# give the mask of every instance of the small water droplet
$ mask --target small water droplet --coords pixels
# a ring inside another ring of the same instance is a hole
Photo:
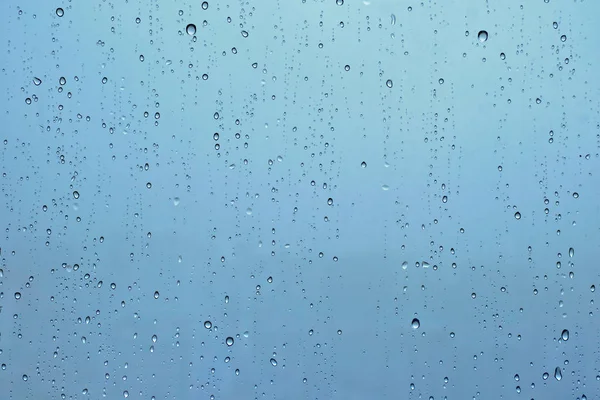
[[[386,82],[386,86],[389,88],[392,88],[393,86],[393,81],[390,79],[389,78]]]
[[[277,366],[277,360],[273,358],[272,359],[271,357],[270,362],[272,366]],[[337,0],[340,1],[342,0]]]
[[[233,337],[228,337],[227,336],[226,341],[227,346],[231,346],[234,344],[234,340]]]
[[[59,8],[56,9],[56,15],[59,17],[63,17],[64,15],[64,9],[59,7]]]
[[[521,219],[521,215],[520,212],[516,212],[514,215],[515,219],[519,220]]]
[[[38,86],[41,85],[42,81],[40,78],[34,77],[33,81],[34,85]]]
[[[206,329],[210,329],[212,328],[212,324],[211,321],[208,320],[204,322],[204,326]]]
[[[561,337],[563,341],[567,341],[569,338],[569,331],[566,329],[564,329],[561,334]]]
[[[396,16],[393,14],[391,14],[391,25],[395,25],[396,21]]]

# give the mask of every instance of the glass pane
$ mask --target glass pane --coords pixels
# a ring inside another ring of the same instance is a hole
[[[526,2],[347,0],[240,1],[5,1],[2,16],[2,87],[0,289],[0,399],[497,399],[591,399],[600,392],[596,291],[599,281],[600,163],[599,2],[540,0]]]

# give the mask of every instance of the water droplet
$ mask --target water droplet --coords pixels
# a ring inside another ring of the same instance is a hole
[[[506,56],[505,57],[505,53],[500,53],[500,58],[501,60],[505,60]]]
[[[38,86],[41,85],[42,81],[40,78],[34,77],[33,81],[34,85]]]
[[[327,200],[327,204],[330,206],[334,205],[333,204],[333,200],[334,199],[330,198]]]
[[[487,31],[483,30],[480,30],[478,34],[478,40],[483,43],[484,42],[486,42],[488,38],[488,34]]]
[[[207,10],[209,5],[208,2],[204,1],[201,6],[203,10]]]
[[[578,192],[573,192],[573,198],[577,199],[579,196]]]
[[[277,366],[277,360],[273,358],[272,359],[271,357],[270,362],[272,366]],[[340,1],[342,0],[337,0]]]
[[[519,220],[521,219],[521,215],[520,212],[516,212],[514,215],[515,219]]]
[[[566,35],[562,35],[560,38],[561,41],[564,42],[568,39],[567,38]]]
[[[344,0],[336,0],[336,4],[339,6],[342,6],[344,4]]]
[[[158,291],[155,291],[154,294],[154,298],[157,299],[161,296],[160,295]]]
[[[186,33],[191,36],[195,35],[196,33],[196,28],[195,24],[191,24],[191,23],[186,26]]]
[[[27,381],[28,379],[28,377],[25,373],[22,377],[23,381]]]
[[[337,330],[337,334],[340,335],[342,334],[342,330]]]
[[[210,329],[212,328],[212,324],[210,320],[209,322],[208,320],[204,322],[204,326],[206,329]]]
[[[393,14],[391,14],[391,25],[395,25],[396,21],[396,16]]]
[[[420,323],[419,319],[415,318],[414,318],[411,323],[411,327],[414,329],[418,329],[420,327]]]
[[[386,86],[389,88],[392,88],[393,86],[393,81],[390,79],[389,78],[386,82]]]
[[[56,14],[58,17],[62,17],[64,16],[64,12],[63,8],[60,8],[60,7],[56,9]]]
[[[567,341],[569,338],[569,331],[566,329],[564,329],[561,334],[561,337],[563,341]]]
[[[569,248],[569,256],[571,259],[574,255],[574,248],[570,247],[572,248]]]
[[[14,296],[15,298],[15,299],[19,300],[21,297],[21,293],[19,292],[15,292]]]
[[[363,168],[366,168],[367,166],[367,164],[364,160],[361,164],[362,169]]]
[[[233,337],[228,337],[227,336],[226,341],[227,346],[231,346],[234,344],[234,340]]]
[[[74,191],[73,193],[73,197],[76,199],[77,199],[81,196],[80,195],[78,191]]]
[[[560,381],[562,378],[562,372],[560,368],[561,367],[556,367],[554,374],[555,379],[558,381]]]

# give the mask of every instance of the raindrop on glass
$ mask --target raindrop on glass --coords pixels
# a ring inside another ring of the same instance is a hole
[[[195,35],[196,32],[196,28],[195,24],[188,24],[186,27],[186,33],[191,36]]]
[[[564,329],[561,334],[561,337],[563,341],[567,341],[569,338],[569,331],[566,329]]]
[[[556,367],[554,374],[555,379],[558,381],[560,381],[562,378],[562,372],[560,368],[561,367]]]
[[[420,323],[419,319],[415,318],[414,318],[411,323],[411,327],[414,329],[418,329],[420,327]]]
[[[488,38],[488,34],[487,31],[483,30],[480,30],[478,34],[478,40],[483,43],[484,42],[486,42]]]
[[[234,344],[234,340],[233,337],[228,337],[227,336],[226,341],[227,346],[231,346]]]
[[[56,14],[58,17],[62,17],[64,16],[64,12],[63,8],[60,8],[60,7],[56,9]]]

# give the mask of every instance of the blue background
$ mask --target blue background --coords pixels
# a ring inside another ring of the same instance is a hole
[[[595,287],[599,284],[600,230],[600,67],[597,1],[538,0],[534,1],[267,1],[239,2],[111,1],[20,2],[11,0],[2,4],[0,36],[4,48],[1,65],[0,220],[4,234],[0,238],[0,398],[131,399],[394,399],[594,399],[600,394],[600,334]],[[193,36],[185,32],[188,23],[197,26]]]

